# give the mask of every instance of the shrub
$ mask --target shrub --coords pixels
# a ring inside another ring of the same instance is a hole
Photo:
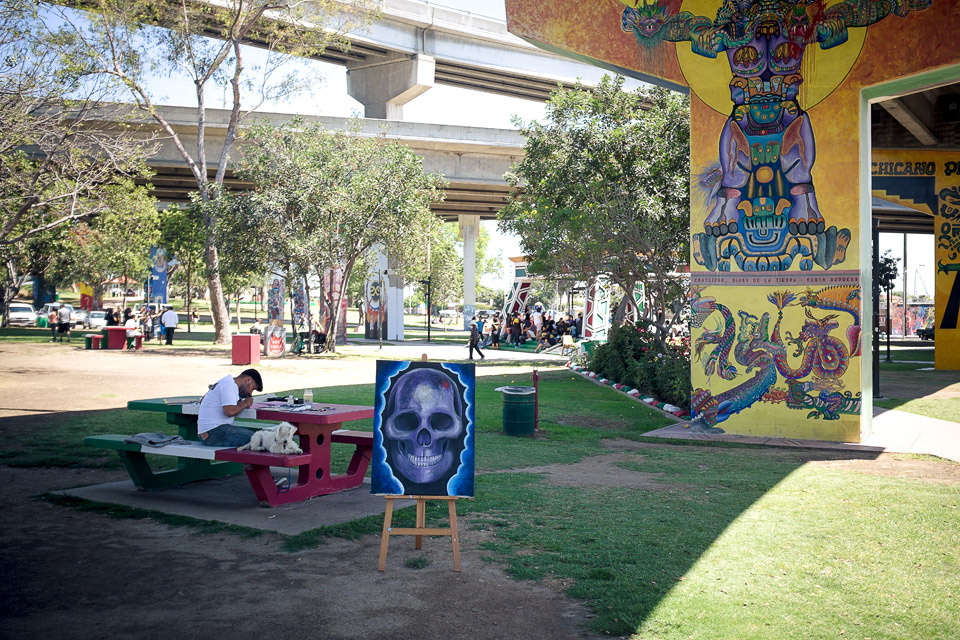
[[[633,387],[662,401],[686,408],[690,406],[690,355],[688,338],[669,345],[666,352],[659,351],[653,335],[645,326],[628,324],[610,329],[608,341],[596,349],[589,365],[590,370],[611,380]]]

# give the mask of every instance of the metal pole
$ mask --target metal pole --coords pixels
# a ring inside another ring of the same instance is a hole
[[[903,255],[903,338],[906,339],[908,335],[908,322],[907,318],[908,312],[908,292],[907,249],[907,233],[904,231],[903,238],[904,242]]]
[[[886,289],[886,329],[887,327],[886,336],[886,362],[892,362],[890,350],[890,338],[892,327],[890,319],[890,300],[892,288],[889,285]]]
[[[879,230],[878,221],[874,217],[872,233],[872,252],[873,274],[871,285],[872,298],[874,302],[873,307],[873,339],[872,358],[873,398],[882,398],[880,391],[879,348],[878,336],[879,332],[879,312],[878,308],[879,296],[879,282],[876,276],[879,272]],[[887,328],[889,333],[891,327],[888,316]]]

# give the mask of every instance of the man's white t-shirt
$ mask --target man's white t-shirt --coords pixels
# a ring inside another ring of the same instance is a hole
[[[231,375],[227,375],[216,383],[215,387],[204,396],[200,406],[198,417],[198,433],[204,433],[222,424],[233,424],[234,418],[226,415],[223,411],[223,406],[230,405],[235,405],[240,401],[239,388]]]
[[[536,326],[538,333],[542,326],[543,320],[542,314],[538,311],[534,311],[531,315],[531,319],[532,323]]]
[[[176,328],[178,324],[178,314],[171,309],[163,313],[161,317],[161,321],[165,327]]]

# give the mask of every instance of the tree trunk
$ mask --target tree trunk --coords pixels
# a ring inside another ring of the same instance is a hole
[[[306,300],[307,321],[308,341],[308,353],[313,353],[313,347],[314,343],[313,336],[313,321],[310,300],[311,300],[308,273],[309,275],[309,269],[304,269],[306,275],[304,277]]]
[[[237,328],[238,334],[242,332],[241,322],[242,324],[241,315],[241,291],[237,291],[236,296],[236,316]]]
[[[231,337],[228,312],[224,299],[219,270],[219,255],[215,244],[216,220],[205,211],[204,220],[207,231],[205,242],[205,258],[208,286],[210,299],[209,304],[215,331],[214,344],[228,344]]]
[[[188,333],[192,332],[191,301],[192,298],[191,293],[191,277],[190,262],[192,261],[190,256],[188,256],[185,267],[186,283],[186,299],[187,321]]]
[[[335,353],[336,343],[336,338],[340,320],[343,300],[346,293],[347,286],[356,258],[352,257],[348,260],[341,277],[341,285],[332,312],[332,320],[328,331],[327,342],[327,350],[332,353]],[[335,272],[331,270],[331,275]]]

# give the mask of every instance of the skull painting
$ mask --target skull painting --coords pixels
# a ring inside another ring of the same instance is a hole
[[[388,461],[394,473],[408,490],[414,485],[427,486],[441,481],[445,483],[456,471],[465,433],[463,406],[459,388],[447,374],[434,368],[417,368],[407,371],[398,377],[389,391],[382,425],[383,443],[386,449]]]

